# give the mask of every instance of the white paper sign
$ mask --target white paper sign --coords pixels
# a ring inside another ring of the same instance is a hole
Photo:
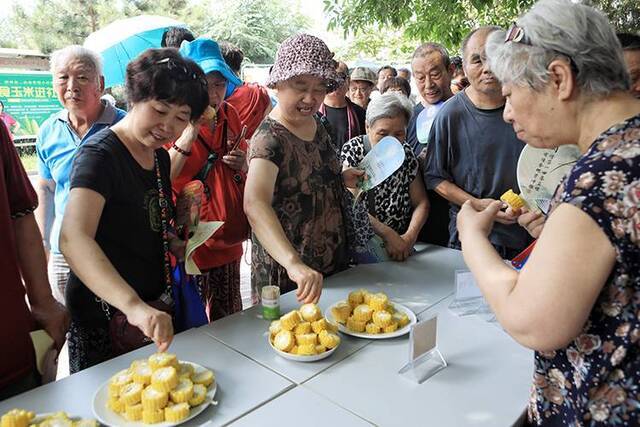
[[[379,141],[367,154],[358,166],[358,168],[363,169],[367,177],[359,186],[363,191],[367,191],[381,183],[398,170],[405,160],[405,153],[402,144],[395,138],[390,136],[386,136]]]
[[[196,249],[210,238],[225,222],[219,221],[211,221],[213,222],[199,221],[195,231],[186,244],[185,255],[185,270],[187,274],[196,275],[202,274],[194,261],[193,256]]]
[[[410,361],[413,361],[432,350],[436,347],[437,339],[437,316],[432,317],[434,318],[419,322],[412,326],[410,330]]]
[[[470,299],[472,298],[483,297],[483,296],[471,272],[469,271],[459,270],[455,272],[456,293],[455,298],[457,300]]]

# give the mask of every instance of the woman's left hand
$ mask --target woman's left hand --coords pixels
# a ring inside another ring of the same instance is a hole
[[[356,188],[359,181],[365,178],[365,171],[357,168],[350,167],[342,170],[342,177],[346,187],[349,188]]]
[[[31,308],[31,312],[33,317],[40,326],[45,329],[55,342],[56,349],[60,350],[63,346],[70,323],[70,317],[68,311],[51,296],[44,301],[36,303],[32,303]]]
[[[247,172],[246,154],[244,151],[237,149],[230,152],[222,157],[222,161],[229,166],[233,170]]]
[[[467,200],[462,206],[457,216],[457,227],[460,240],[464,240],[466,236],[477,235],[488,236],[491,231],[494,222],[503,205],[502,201],[494,201],[485,206],[479,205],[472,200]]]
[[[179,260],[177,261],[183,261],[185,256],[186,248],[186,241],[179,238],[170,232],[169,237],[169,249],[172,254]]]

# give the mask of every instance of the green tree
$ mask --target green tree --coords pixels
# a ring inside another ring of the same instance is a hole
[[[374,24],[384,27],[403,31],[408,38],[423,41],[438,41],[450,49],[457,50],[464,36],[472,29],[481,25],[497,25],[506,27],[533,4],[535,0],[324,0],[324,8],[330,19],[330,28],[341,28],[347,34],[360,32]],[[618,31],[640,31],[640,2],[636,0],[593,0],[592,4],[604,11]]]
[[[22,38],[21,42],[27,47],[40,50],[47,53],[69,44],[81,44],[90,33],[123,15],[115,6],[112,0],[37,0],[30,12],[21,5],[15,5],[10,19],[13,33],[21,34]]]
[[[403,31],[397,30],[389,30],[382,28],[377,24],[373,24],[363,29],[340,45],[335,48],[336,57],[343,61],[352,61],[361,58],[373,59],[380,62],[402,63],[409,61],[414,51],[416,46],[420,44],[419,40],[412,39],[405,36]]]
[[[224,0],[214,9],[204,25],[206,34],[217,40],[229,41],[242,49],[247,60],[254,63],[272,63],[279,44],[288,37],[309,28],[309,19],[300,13],[299,5],[286,3],[282,0],[271,0],[266,2],[262,0]]]

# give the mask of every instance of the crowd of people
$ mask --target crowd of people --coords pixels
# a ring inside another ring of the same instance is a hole
[[[194,179],[204,186],[199,219],[226,223],[195,252],[197,289],[209,322],[242,310],[239,273],[244,241],[251,239],[251,286],[256,299],[262,287],[275,284],[284,292],[295,291],[300,302],[318,302],[324,278],[357,264],[389,259],[400,263],[410,257],[418,241],[459,249],[506,333],[536,352],[531,399],[520,425],[581,425],[592,422],[623,426],[640,417],[638,405],[640,302],[640,35],[616,34],[604,15],[592,7],[564,0],[540,0],[508,30],[490,25],[473,29],[462,41],[460,57],[451,57],[443,45],[430,41],[415,48],[410,69],[350,67],[336,59],[322,39],[303,33],[282,42],[265,86],[240,80],[243,52],[231,43],[195,36],[183,28],[171,28],[162,39],[162,48],[146,50],[126,66],[127,112],[102,99],[104,83],[100,55],[80,46],[69,46],[51,54],[52,85],[64,109],[43,123],[36,143],[39,177],[34,190],[15,153],[7,127],[0,121],[0,224],[3,283],[0,318],[15,327],[2,329],[0,340],[15,343],[12,352],[3,352],[0,368],[0,400],[40,384],[28,332],[38,325],[51,335],[58,350],[68,341],[70,370],[74,373],[116,356],[125,347],[111,325],[119,316],[164,351],[172,341],[172,270],[184,257],[185,237],[176,232],[176,198]],[[518,192],[517,161],[525,144],[544,149],[576,144],[582,155],[556,190],[549,212],[505,206],[499,196],[510,188]],[[356,199],[359,183],[366,178],[358,165],[384,137],[393,137],[403,146],[404,162],[386,181]],[[536,240],[526,265],[518,271],[505,264]]]

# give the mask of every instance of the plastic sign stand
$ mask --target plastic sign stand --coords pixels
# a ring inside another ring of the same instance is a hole
[[[410,330],[409,347],[409,362],[399,370],[399,374],[419,384],[421,384],[429,378],[441,370],[447,367],[447,363],[437,347],[437,315],[429,319],[419,322],[412,326]]]

